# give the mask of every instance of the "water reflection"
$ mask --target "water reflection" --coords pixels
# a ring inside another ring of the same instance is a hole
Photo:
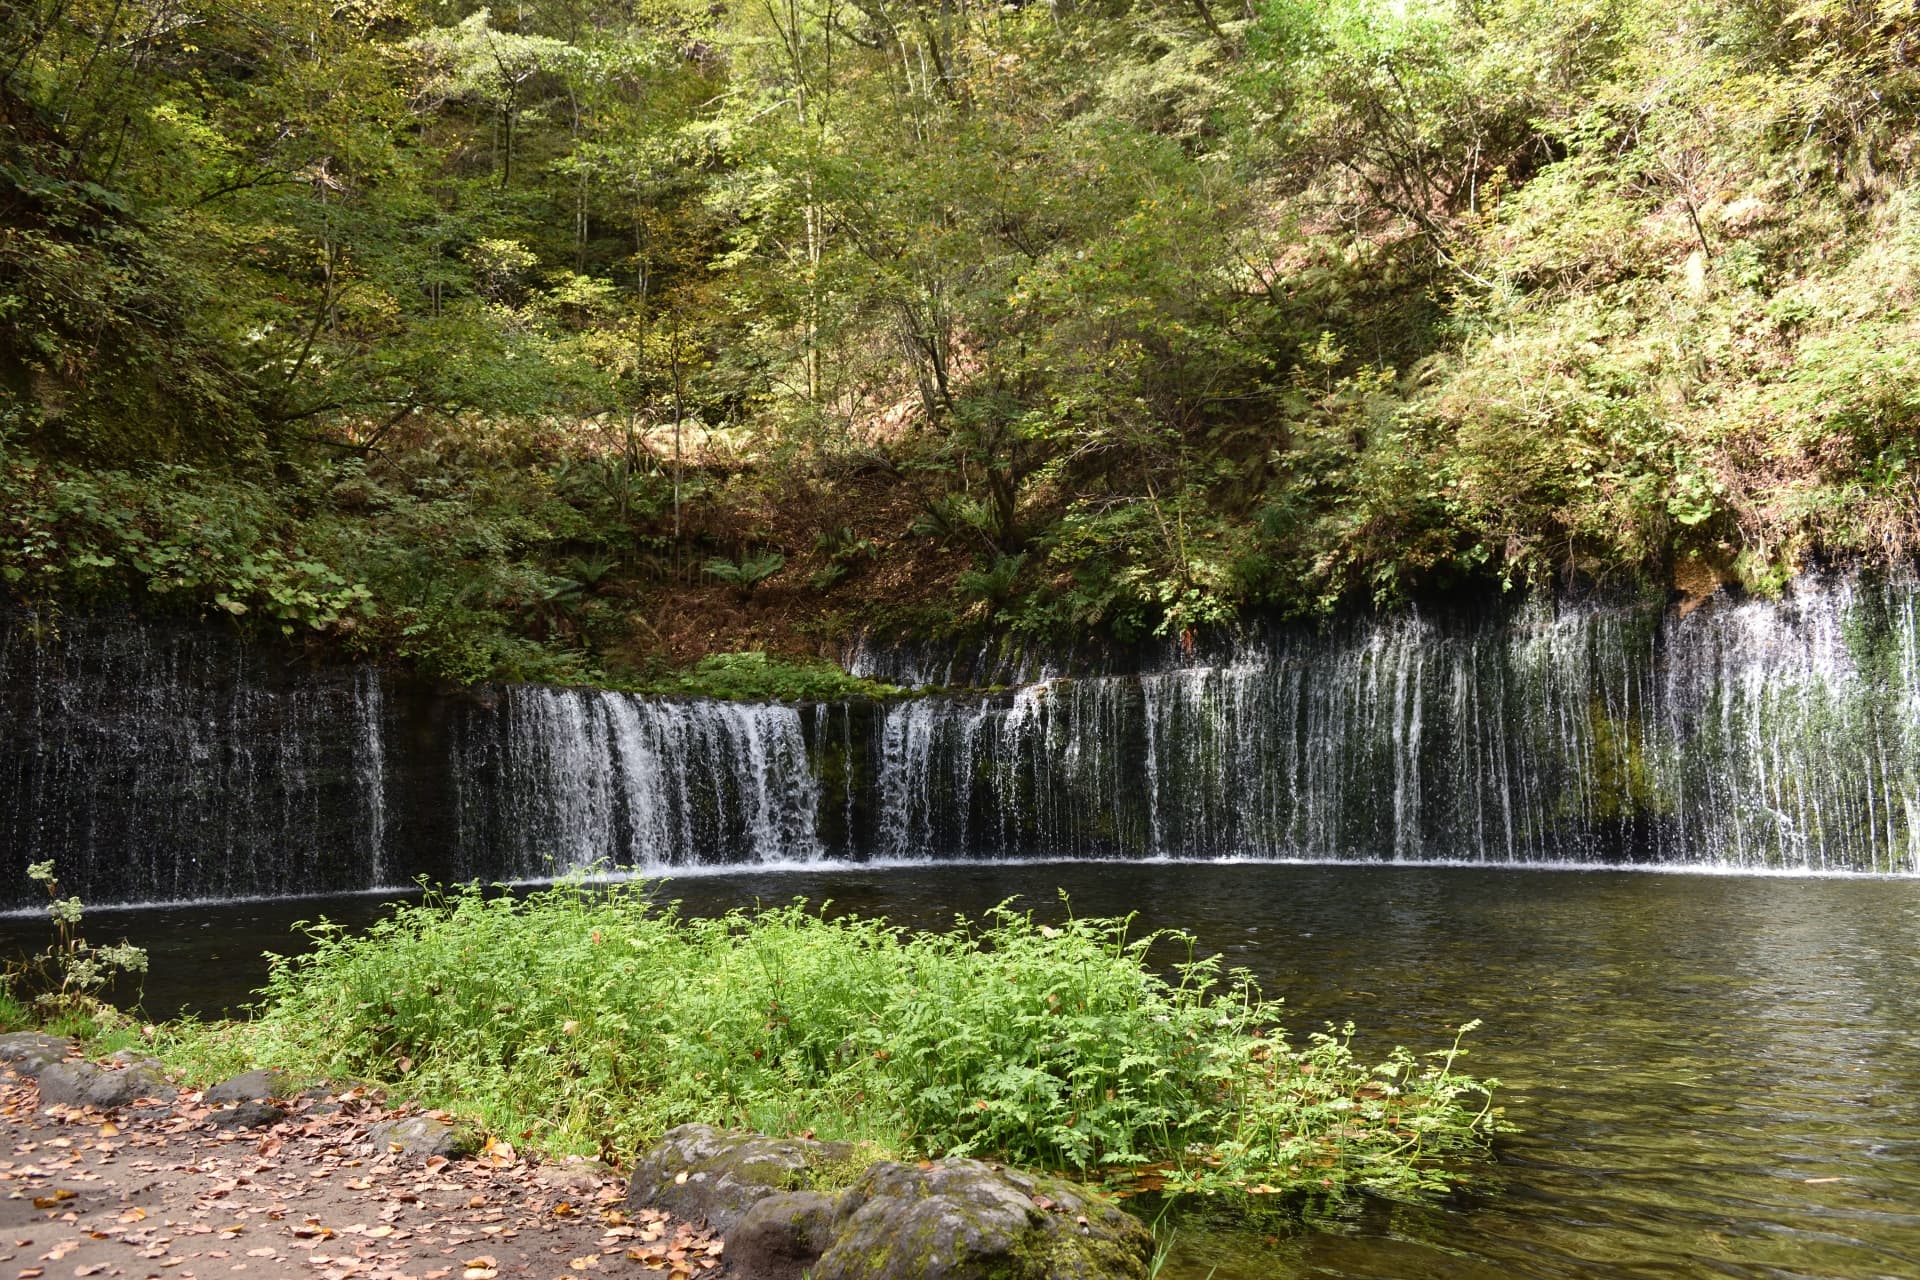
[[[1719,1276],[1851,1280],[1920,1273],[1920,881],[1811,880],[1395,867],[1051,864],[704,876],[668,887],[698,913],[800,896],[927,927],[1019,894],[1043,916],[1060,915],[1059,886],[1079,913],[1140,912],[1143,927],[1184,925],[1288,1000],[1298,1033],[1352,1017],[1365,1052],[1384,1053],[1394,1042],[1441,1048],[1456,1022],[1481,1016],[1469,1068],[1505,1081],[1504,1104],[1527,1131],[1503,1143],[1496,1170],[1473,1191],[1439,1207],[1372,1204],[1304,1231],[1281,1220],[1234,1227],[1188,1221],[1166,1275],[1184,1280],[1295,1277],[1394,1278]],[[264,970],[251,957],[282,942],[295,915],[367,919],[370,901],[97,914],[88,925],[96,939],[120,930],[155,947],[154,1005],[233,1003]]]

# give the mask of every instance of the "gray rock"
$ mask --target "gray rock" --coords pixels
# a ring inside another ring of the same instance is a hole
[[[88,1061],[51,1063],[41,1071],[39,1077],[40,1094],[42,1105],[84,1106],[87,1090],[102,1073],[100,1068]]]
[[[843,1198],[834,1242],[810,1269],[811,1280],[1144,1280],[1152,1250],[1151,1235],[1140,1222],[1074,1184],[1059,1179],[999,1169],[975,1160],[942,1160],[923,1167],[884,1162],[871,1167]]]
[[[268,1101],[257,1099],[246,1099],[210,1114],[209,1119],[218,1128],[256,1128],[272,1126],[287,1117],[286,1110]]]
[[[706,1125],[690,1124],[671,1129],[654,1148],[635,1163],[626,1202],[634,1208],[661,1207],[683,1218],[699,1220],[725,1236],[756,1202],[778,1192],[805,1189],[818,1169],[850,1159],[854,1149],[850,1144],[774,1138],[737,1131],[722,1131]]]
[[[457,1159],[473,1154],[480,1146],[477,1135],[465,1127],[453,1126],[425,1117],[415,1116],[375,1124],[368,1133],[377,1153],[395,1153],[424,1160],[436,1156]]]
[[[202,1101],[211,1107],[246,1101],[261,1101],[290,1096],[292,1079],[283,1072],[269,1069],[248,1072],[216,1084],[205,1091]]]
[[[38,1076],[49,1066],[62,1060],[76,1048],[75,1042],[69,1039],[35,1032],[18,1032],[0,1035],[0,1061],[8,1064],[23,1075]]]
[[[144,1097],[170,1098],[175,1091],[154,1067],[138,1065],[118,1070],[107,1070],[86,1061],[52,1063],[40,1072],[39,1083],[42,1104],[88,1107],[104,1110],[123,1108]]]
[[[742,1280],[1020,1280],[1145,1280],[1153,1247],[1151,1235],[1139,1221],[1075,1183],[964,1160],[944,1160],[913,1166],[890,1162],[872,1165],[837,1197],[812,1188],[854,1157],[854,1147],[686,1125],[673,1129],[635,1164],[627,1198],[630,1208],[656,1207],[705,1223],[725,1237],[728,1271]]]
[[[773,1193],[753,1203],[725,1236],[725,1260],[734,1274],[749,1280],[800,1280],[833,1243],[838,1212],[837,1199],[813,1190]]]
[[[131,1105],[143,1099],[152,1099],[162,1103],[171,1103],[178,1095],[179,1089],[169,1081],[158,1064],[141,1064],[111,1074],[117,1078],[111,1096],[125,1101],[95,1101],[93,1105],[102,1107]]]

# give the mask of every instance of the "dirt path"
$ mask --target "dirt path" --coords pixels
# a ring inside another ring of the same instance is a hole
[[[197,1280],[303,1276],[323,1280],[490,1280],[494,1277],[615,1277],[718,1280],[724,1275],[717,1238],[653,1211],[623,1212],[623,1184],[600,1165],[550,1165],[521,1159],[509,1148],[495,1145],[474,1160],[427,1160],[374,1150],[368,1126],[399,1115],[362,1091],[311,1094],[286,1104],[287,1116],[270,1127],[242,1130],[216,1128],[198,1093],[184,1092],[170,1104],[150,1100],[113,1112],[41,1104],[37,1082],[8,1068],[0,1071],[0,1280],[99,1276]]]

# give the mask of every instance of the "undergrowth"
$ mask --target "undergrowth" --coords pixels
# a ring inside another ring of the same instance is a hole
[[[1104,1180],[1185,1189],[1428,1192],[1447,1186],[1451,1158],[1482,1151],[1501,1123],[1487,1083],[1457,1073],[1458,1045],[1423,1059],[1400,1049],[1378,1066],[1354,1058],[1347,1028],[1290,1046],[1278,1026],[1279,1007],[1216,958],[1194,958],[1188,935],[1131,936],[1128,919],[1071,919],[1056,928],[1007,907],[947,932],[908,932],[876,920],[814,912],[803,903],[706,919],[684,917],[639,885],[561,886],[523,900],[469,890],[431,894],[360,935],[326,922],[305,926],[316,945],[308,955],[277,959],[252,1021],[176,1028],[173,1054],[206,1072],[253,1064],[386,1081],[436,1105],[456,1106],[520,1142],[623,1159],[676,1123],[699,1121],[866,1141],[898,1155],[977,1155]],[[1152,945],[1182,947],[1188,958],[1163,977],[1147,960]]]
[[[771,656],[761,650],[710,655],[688,668],[631,683],[633,691],[734,700],[811,702],[883,697],[902,692],[892,685],[849,674],[831,662]]]

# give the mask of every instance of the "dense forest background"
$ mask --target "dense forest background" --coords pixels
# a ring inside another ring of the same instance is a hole
[[[690,661],[735,650],[820,653],[858,629],[1182,638],[1253,611],[1309,617],[1451,591],[1599,579],[1699,595],[1726,581],[1765,592],[1820,558],[1896,560],[1920,544],[1920,5],[1892,0],[1055,0],[535,0],[488,10],[459,0],[0,0],[0,577],[41,619],[104,598],[213,614],[445,677],[659,682]]]

